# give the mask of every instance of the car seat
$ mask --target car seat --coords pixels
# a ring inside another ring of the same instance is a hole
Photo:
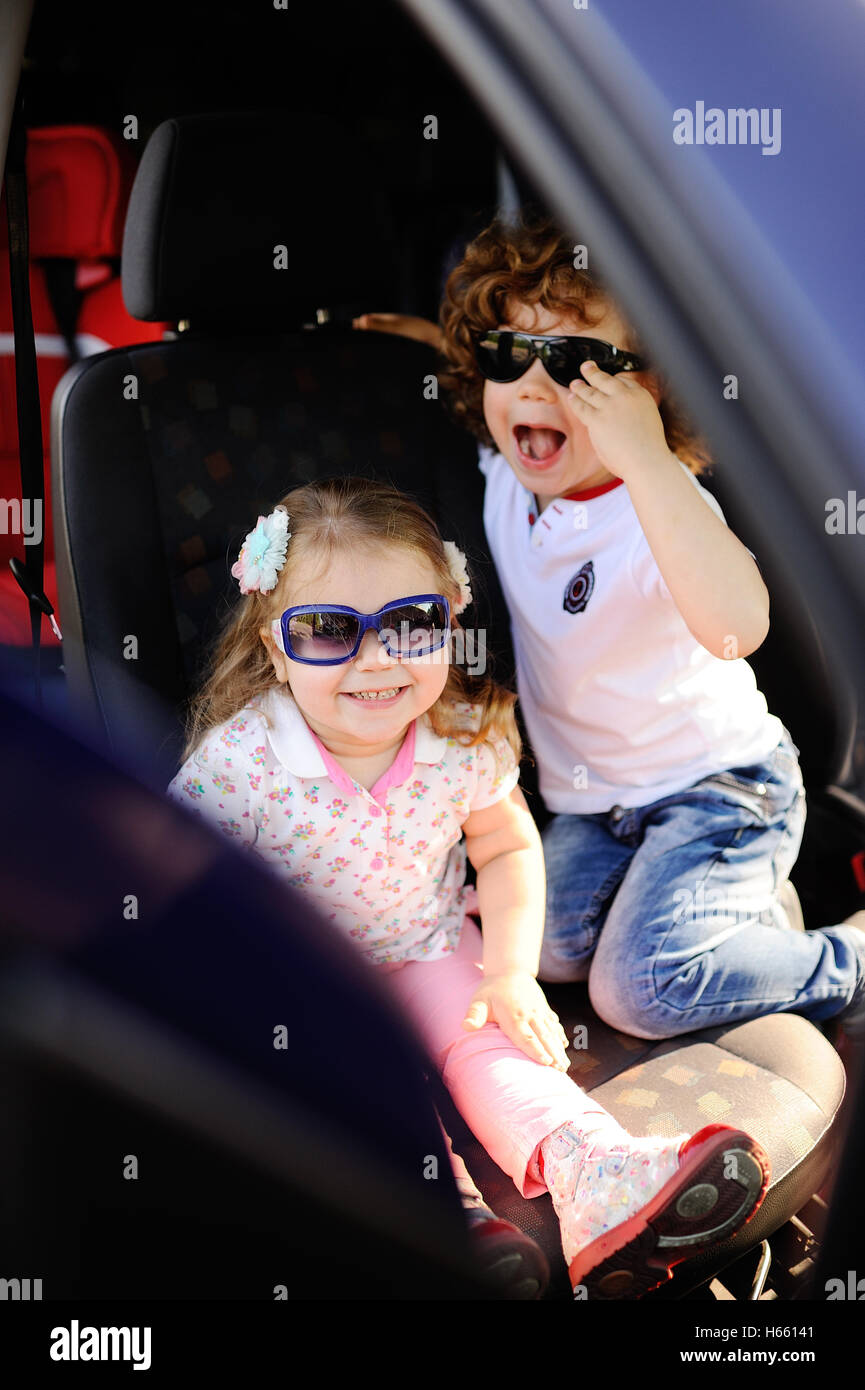
[[[133,192],[124,241],[124,300],[137,318],[179,320],[184,327],[175,340],[107,353],[74,366],[55,395],[53,422],[59,581],[64,600],[64,658],[71,700],[99,737],[116,747],[124,725],[140,741],[142,720],[153,730],[153,783],[171,780],[180,748],[179,712],[198,674],[202,653],[237,589],[227,567],[256,515],[292,484],[334,472],[373,473],[417,493],[471,558],[483,552],[480,481],[470,446],[429,397],[435,389],[433,353],[419,344],[356,334],[344,320],[385,292],[392,229],[376,202],[372,176],[344,158],[351,141],[339,126],[316,118],[283,114],[264,117],[202,117],[164,123],[148,142]],[[491,564],[479,586],[495,589]],[[136,654],[126,660],[127,637],[135,638]]]
[[[122,298],[118,265],[125,214],[134,175],[134,162],[127,147],[110,133],[94,126],[68,125],[28,130],[26,163],[30,241],[30,285],[43,430],[46,484],[43,517],[45,536],[45,594],[57,609],[50,483],[50,405],[53,393],[70,362],[121,344],[161,338],[166,324],[137,322],[127,313]],[[8,235],[4,194],[0,210],[0,494],[8,500],[22,496],[16,421],[15,359],[9,279]],[[28,648],[31,641],[29,606],[9,568],[8,559],[21,553],[21,538],[0,533],[0,644]],[[58,648],[58,638],[45,623],[41,642],[48,651]]]
[[[221,613],[238,595],[227,571],[252,520],[293,483],[338,471],[386,477],[416,494],[469,556],[483,592],[476,620],[512,672],[507,618],[481,528],[482,487],[474,442],[454,429],[430,390],[435,363],[429,348],[385,335],[355,334],[343,326],[352,312],[387,303],[388,229],[377,214],[374,180],[359,199],[343,135],[324,121],[272,114],[174,119],[157,128],[141,161],[127,219],[122,274],[127,308],[137,316],[189,323],[174,341],[121,349],[79,363],[66,374],[54,399],[52,449],[59,588],[64,611],[64,650],[71,696],[95,739],[148,763],[141,773],[163,788],[176,769],[182,743],[180,716]],[[633,1133],[673,1133],[719,1120],[746,1127],[766,1148],[773,1164],[773,1182],[761,1211],[739,1236],[674,1275],[674,1292],[688,1290],[768,1236],[804,1206],[831,1168],[844,1085],[841,1060],[817,1028],[798,1016],[782,1015],[652,1043],[615,1033],[591,1012],[583,986],[558,986],[548,991],[567,1031],[586,1021],[590,1048],[575,1053],[572,1075]],[[557,1272],[551,1295],[562,1294],[563,1261],[549,1198],[525,1202],[452,1115],[454,1141],[498,1211],[537,1237]],[[273,271],[275,253],[289,271]]]

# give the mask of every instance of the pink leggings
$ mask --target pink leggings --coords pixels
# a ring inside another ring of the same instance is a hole
[[[489,1155],[511,1177],[524,1198],[537,1196],[548,1190],[536,1177],[537,1148],[542,1140],[561,1125],[571,1120],[579,1124],[585,1116],[609,1115],[560,1070],[535,1062],[511,1041],[496,1023],[488,1022],[479,1030],[466,1030],[461,1026],[472,996],[482,982],[482,936],[474,921],[466,916],[457,952],[433,962],[408,961],[397,967],[379,967],[437,1067],[459,1112]],[[459,1160],[454,1166],[457,1178],[466,1171]]]

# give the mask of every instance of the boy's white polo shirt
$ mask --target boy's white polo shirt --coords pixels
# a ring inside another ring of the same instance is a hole
[[[210,731],[172,779],[167,794],[241,843],[308,898],[359,945],[373,965],[406,960],[435,960],[456,950],[466,910],[474,904],[474,890],[465,886],[466,855],[461,826],[471,811],[483,809],[508,795],[518,781],[518,768],[508,744],[497,739],[498,763],[488,742],[469,747],[454,738],[436,736],[425,716],[411,723],[394,763],[369,791],[353,780],[311,731],[291,695],[283,686],[251,701],[235,718]]]
[[[762,762],[782,739],[783,726],[769,711],[746,660],[722,660],[705,651],[688,630],[656,565],[625,484],[587,494],[582,500],[556,499],[538,517],[535,497],[522,486],[504,456],[481,447],[478,462],[486,477],[484,527],[510,613],[521,709],[538,766],[540,791],[550,811],[579,814],[645,805],[687,787],[713,772]],[[682,463],[683,470],[711,508],[724,520],[719,504]]]

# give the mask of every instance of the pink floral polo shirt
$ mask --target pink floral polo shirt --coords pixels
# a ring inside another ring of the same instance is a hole
[[[520,776],[512,751],[505,741],[486,742],[469,748],[456,738],[435,736],[425,716],[410,725],[394,762],[369,792],[348,775],[309,728],[291,695],[282,687],[255,698],[232,720],[210,731],[172,780],[167,794],[241,842],[289,883],[314,901],[321,911],[359,945],[373,965],[440,958],[456,950],[467,905],[475,893],[465,885],[466,855],[461,826],[470,812],[490,806],[510,793]],[[468,726],[480,707],[464,706]]]

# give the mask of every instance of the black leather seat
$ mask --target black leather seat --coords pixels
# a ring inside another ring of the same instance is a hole
[[[247,530],[289,487],[319,476],[348,472],[384,478],[417,495],[480,570],[488,598],[498,589],[492,565],[483,559],[482,481],[471,444],[449,423],[436,403],[423,400],[423,380],[436,369],[432,352],[421,345],[338,327],[318,331],[211,339],[186,334],[176,341],[109,352],[66,375],[53,409],[65,665],[71,702],[99,738],[116,751],[146,745],[153,785],[164,787],[177,770],[181,707],[194,686],[203,652],[227,606],[240,595],[229,571]],[[123,383],[133,374],[141,384],[138,403],[124,400]],[[130,636],[137,638],[135,658],[124,659]]]
[[[348,200],[338,216],[327,157],[307,163],[308,179],[294,202],[266,171],[292,162],[292,123],[265,118],[200,118],[172,121],[158,129],[144,155],[130,207],[122,270],[129,310],[142,317],[191,322],[175,341],[119,350],[80,364],[65,376],[54,402],[52,441],[56,547],[70,695],[97,737],[129,758],[135,750],[153,784],[163,789],[176,768],[181,743],[179,716],[222,608],[237,596],[228,568],[251,521],[293,483],[333,472],[380,475],[415,493],[435,516],[444,534],[466,549],[480,581],[476,623],[489,628],[488,647],[502,653],[501,675],[512,672],[507,619],[481,526],[482,485],[473,442],[454,429],[426,388],[435,365],[428,350],[415,343],[340,327],[351,309],[387,308],[390,300],[374,282],[387,272],[386,252],[373,243],[363,256],[345,241],[363,222]],[[567,1029],[588,1020],[590,1048],[575,1054],[573,1076],[636,1134],[695,1129],[718,1118],[749,1129],[766,1146],[775,1171],[768,1201],[746,1231],[707,1261],[691,1263],[673,1282],[682,1291],[770,1233],[803,1206],[830,1168],[845,1077],[839,1057],[816,1028],[799,1017],[779,1016],[652,1044],[613,1033],[590,1012],[582,986],[559,986],[549,991]],[[454,1136],[497,1209],[539,1237],[558,1271],[553,1293],[564,1291],[556,1225],[548,1198],[526,1203],[451,1115]],[[276,243],[287,244],[291,275],[261,268]],[[325,329],[301,329],[319,306],[332,309]],[[137,638],[137,656],[125,659],[130,636]]]
[[[81,363],[66,374],[53,400],[52,474],[56,487],[64,661],[73,708],[98,742],[116,750],[146,746],[145,773],[161,788],[173,776],[180,745],[179,711],[195,681],[203,649],[238,590],[227,570],[255,516],[291,486],[320,476],[349,472],[385,478],[417,495],[480,570],[478,625],[506,629],[504,604],[484,548],[480,501],[483,489],[471,442],[449,422],[429,391],[436,363],[430,350],[417,343],[352,331],[350,316],[385,299],[391,231],[385,211],[376,213],[375,179],[359,164],[343,169],[349,140],[341,128],[316,117],[270,114],[259,117],[196,117],[162,124],[147,145],[133,189],[124,240],[123,291],[129,310],[139,318],[189,324],[173,341],[114,350]],[[287,264],[288,270],[274,269],[275,247]]]

